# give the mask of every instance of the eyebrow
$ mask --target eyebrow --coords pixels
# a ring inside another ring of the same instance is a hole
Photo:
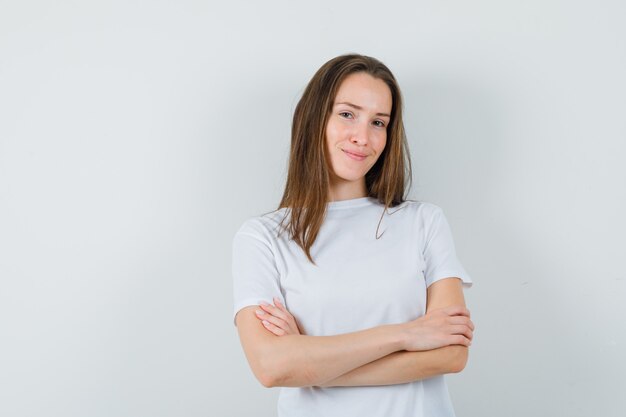
[[[347,105],[352,107],[358,110],[362,110],[363,108],[360,106],[356,105],[352,103],[346,102],[337,102],[339,103],[335,103],[335,105]],[[389,117],[390,119],[390,115],[386,113],[376,113],[377,116],[382,116]]]

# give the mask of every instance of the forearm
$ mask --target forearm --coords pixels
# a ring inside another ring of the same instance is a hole
[[[464,367],[467,360],[468,348],[459,344],[426,351],[398,351],[352,370],[319,386],[323,387],[340,386],[358,386],[381,385],[402,384],[443,374],[460,372]]]
[[[371,362],[384,357],[402,349],[401,334],[397,325],[384,325],[365,330],[333,336],[318,336],[292,335],[275,338],[271,343],[266,345],[259,357],[262,363],[261,367],[270,380],[268,385],[289,387],[318,386]]]
[[[288,312],[283,306],[282,315],[278,307],[262,306],[266,315],[254,312],[255,306],[246,307],[239,313],[237,323],[242,343],[252,369],[259,381],[266,387],[284,386],[289,387],[319,386],[384,385],[404,383],[441,374],[461,371],[467,358],[467,350],[465,346],[471,343],[473,325],[469,319],[469,312],[462,304],[439,306],[436,302],[435,288],[441,289],[440,294],[444,294],[448,284],[457,284],[457,291],[461,291],[459,280],[444,279],[432,284],[428,292],[433,294],[424,316],[406,323],[380,326],[356,332],[330,336],[309,336],[292,333],[285,334],[285,329],[276,326],[289,322]],[[443,348],[435,349],[443,345],[448,345]],[[262,325],[259,318],[264,318]]]

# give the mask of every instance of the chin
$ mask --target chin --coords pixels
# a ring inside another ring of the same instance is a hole
[[[349,182],[353,182],[361,180],[365,175],[365,173],[360,174],[350,173],[336,173],[336,176],[339,180]]]

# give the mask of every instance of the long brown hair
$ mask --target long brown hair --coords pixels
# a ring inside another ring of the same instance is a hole
[[[386,146],[375,164],[365,175],[366,189],[369,197],[374,197],[385,206],[382,216],[389,207],[394,207],[405,201],[405,191],[410,186],[412,174],[410,158],[402,116],[402,97],[397,81],[389,69],[377,59],[357,54],[349,54],[336,57],[325,63],[314,75],[308,84],[294,111],[291,135],[291,146],[286,184],[278,209],[287,208],[290,215],[282,219],[289,219],[284,229],[289,230],[291,238],[303,249],[308,259],[314,264],[310,251],[325,217],[329,194],[329,160],[326,153],[325,138],[325,131],[329,116],[338,90],[342,82],[348,75],[359,72],[363,72],[383,81],[389,86],[392,98],[392,109],[388,126]]]

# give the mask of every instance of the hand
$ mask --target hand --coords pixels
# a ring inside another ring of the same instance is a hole
[[[410,351],[421,351],[434,349],[450,345],[459,345],[470,346],[473,335],[474,325],[470,319],[470,312],[464,306],[450,306],[434,310],[417,319],[401,325],[404,333],[405,346],[404,349]]]
[[[275,306],[264,303],[260,303],[260,310],[257,310],[256,316],[261,320],[265,328],[277,336],[290,335],[300,335],[301,333],[294,317],[276,297],[273,298]]]

